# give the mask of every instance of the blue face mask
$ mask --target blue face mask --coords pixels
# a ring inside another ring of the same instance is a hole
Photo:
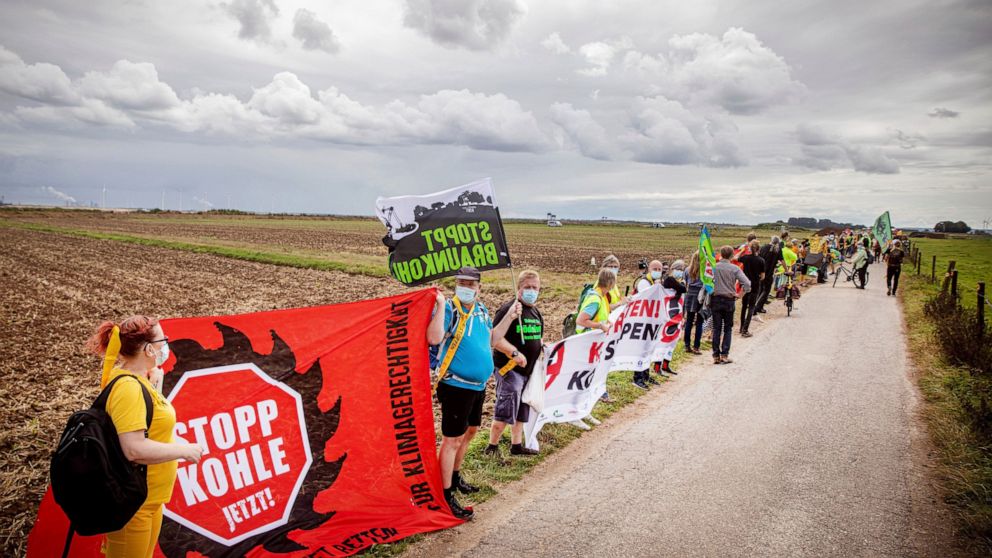
[[[661,278],[661,274],[662,275],[660,271],[652,271],[651,270],[650,275],[653,280],[657,280]]]
[[[160,352],[156,356],[156,366],[160,367],[168,360],[170,353],[169,343],[166,340],[162,345]]]
[[[456,286],[455,293],[460,302],[470,305],[474,303],[476,296],[476,291],[471,288],[460,286]]]
[[[615,276],[617,276],[619,271],[619,268],[609,267],[605,268],[607,269]]]
[[[683,279],[684,275],[684,271],[682,270],[675,270],[674,272],[673,270],[673,275],[676,279],[681,280]]]
[[[537,300],[539,295],[539,291],[531,289],[524,289],[522,292],[521,299],[525,304],[530,305],[535,304]]]

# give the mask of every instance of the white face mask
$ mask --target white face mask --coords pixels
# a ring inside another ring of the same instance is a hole
[[[455,291],[456,296],[461,302],[466,304],[470,304],[474,303],[476,295],[476,291],[471,288],[460,286],[456,286]]]
[[[168,359],[170,355],[170,349],[167,341],[163,341],[162,344],[161,349],[155,356],[155,362],[157,367],[161,367]]]
[[[607,269],[615,276],[617,276],[619,271],[619,268],[609,267],[605,268]]]

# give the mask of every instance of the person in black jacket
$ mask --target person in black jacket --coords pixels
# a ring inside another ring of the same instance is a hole
[[[754,312],[758,297],[762,294],[763,290],[760,285],[766,274],[764,259],[757,255],[760,250],[760,246],[757,240],[753,240],[750,245],[750,252],[738,259],[743,267],[743,271],[754,287],[743,296],[741,307],[741,321],[740,332],[742,337],[750,337],[749,326]]]
[[[760,248],[758,255],[763,259],[764,265],[765,275],[760,284],[760,291],[757,296],[756,305],[754,313],[765,313],[766,311],[764,307],[772,291],[772,287],[774,279],[774,270],[782,261],[781,241],[778,236],[773,236],[770,243],[766,244]]]

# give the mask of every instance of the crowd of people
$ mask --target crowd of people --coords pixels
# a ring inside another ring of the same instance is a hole
[[[439,290],[426,337],[437,379],[435,390],[441,413],[441,439],[438,454],[445,499],[455,517],[472,518],[473,509],[460,505],[455,493],[469,494],[480,491],[460,474],[469,445],[481,426],[487,384],[495,374],[494,415],[484,456],[501,456],[500,442],[508,426],[510,431],[510,456],[523,457],[538,454],[523,444],[523,426],[529,419],[530,407],[522,402],[522,393],[544,349],[545,323],[538,306],[542,285],[539,272],[525,269],[517,278],[517,291],[492,314],[480,298],[482,275],[475,267],[462,267],[455,277],[454,294],[449,300]],[[811,278],[836,272],[836,265],[851,257],[855,270],[862,273],[872,260],[886,259],[888,294],[896,294],[904,253],[898,240],[882,248],[867,235],[846,234],[800,241],[783,232],[762,245],[751,233],[739,247],[721,246],[712,269],[712,290],[703,287],[708,264],[697,250],[687,264],[679,258],[668,265],[657,259],[645,263],[629,294],[621,295],[618,280],[621,260],[610,254],[603,259],[593,287],[582,294],[575,321],[577,333],[596,330],[610,332],[610,313],[636,295],[657,283],[683,297],[683,340],[685,353],[700,355],[705,324],[710,324],[713,364],[721,365],[733,362],[730,355],[737,302],[741,298],[738,334],[747,338],[752,320],[761,321],[772,298],[794,281],[803,286]],[[105,548],[108,557],[152,556],[162,521],[162,506],[170,500],[179,458],[198,463],[204,449],[194,444],[174,442],[172,434],[176,415],[170,403],[161,395],[162,365],[169,356],[168,340],[154,317],[134,316],[118,324],[102,323],[88,345],[105,359],[104,387],[119,376],[125,376],[113,386],[106,406],[128,460],[148,465],[148,500],[126,527],[107,536]],[[657,377],[677,374],[667,359],[633,373],[633,384],[644,391],[659,383]],[[152,393],[153,421],[146,425],[146,393]],[[824,254],[817,269],[806,264],[809,254]]]

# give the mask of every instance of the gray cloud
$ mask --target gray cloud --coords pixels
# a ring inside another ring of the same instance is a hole
[[[320,50],[330,53],[337,53],[340,49],[340,43],[327,23],[319,19],[314,12],[302,8],[297,10],[294,19],[293,37],[300,41],[305,50]]]
[[[542,46],[554,54],[566,54],[571,52],[571,48],[564,42],[558,32],[553,32],[540,42]]]
[[[505,40],[527,11],[521,0],[406,0],[405,25],[422,33],[437,43],[449,47],[460,47],[472,50],[490,50]]]
[[[893,137],[902,149],[915,149],[920,143],[926,139],[922,134],[910,134],[898,129],[894,129],[892,132]]]
[[[59,66],[47,63],[26,64],[18,55],[0,45],[0,90],[24,98],[44,103],[64,105],[72,105],[78,103],[79,99],[68,77]]]
[[[839,136],[830,133],[818,126],[810,124],[802,124],[797,129],[797,134],[803,156],[795,161],[802,166],[818,170],[828,170],[841,167],[850,167],[857,171],[872,174],[894,174],[900,171],[898,163],[889,157],[879,147],[854,144]]]
[[[702,117],[689,111],[680,102],[660,97],[639,99],[637,110],[632,114],[631,123],[632,130],[619,139],[633,154],[633,160],[641,162],[672,165],[691,164],[714,167],[732,167],[745,165],[746,161],[740,153],[736,140],[737,127],[728,119],[717,116]]]
[[[573,141],[584,156],[601,160],[613,160],[619,157],[619,151],[616,147],[615,139],[609,137],[605,128],[593,119],[590,113],[585,110],[578,110],[568,103],[554,103],[550,110],[552,122],[560,126],[569,139]]]
[[[932,118],[954,118],[958,117],[960,113],[943,107],[937,107],[927,114]]]
[[[233,0],[229,3],[221,3],[220,6],[228,15],[237,20],[240,26],[238,33],[239,39],[266,42],[271,38],[271,23],[280,11],[273,0]]]

